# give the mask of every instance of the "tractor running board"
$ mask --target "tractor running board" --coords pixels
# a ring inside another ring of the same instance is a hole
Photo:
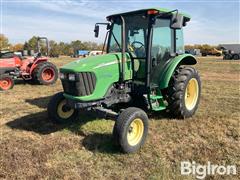
[[[152,100],[163,99],[163,97],[158,95],[150,95],[150,99]]]
[[[166,107],[164,103],[163,96],[157,95],[150,95],[150,100],[151,106],[150,106],[153,111],[160,111],[166,109]]]
[[[30,74],[25,72],[22,72],[21,75],[24,80],[31,80],[32,78]]]
[[[153,110],[155,111],[159,111],[164,110],[167,108],[162,106],[156,107],[153,106]]]

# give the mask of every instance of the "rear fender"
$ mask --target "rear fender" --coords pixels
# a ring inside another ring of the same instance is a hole
[[[165,65],[159,72],[160,72],[159,81],[159,88],[162,89],[167,88],[171,78],[176,68],[181,65],[195,65],[197,62],[196,58],[193,56],[189,54],[181,54],[183,55],[179,55],[169,60]]]
[[[48,61],[48,59],[46,58],[39,58],[37,59],[36,59],[33,63],[30,68],[29,73],[30,74],[32,75],[33,70],[34,70],[39,63]]]

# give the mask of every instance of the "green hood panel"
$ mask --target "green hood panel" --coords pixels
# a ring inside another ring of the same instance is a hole
[[[110,54],[101,55],[95,56],[91,56],[77,60],[65,65],[60,68],[60,72],[76,72],[74,73],[81,72],[87,72],[91,71],[95,69],[101,68],[101,67],[119,63],[121,59],[121,53],[112,53]]]
[[[60,72],[65,73],[73,73],[88,72],[92,72],[95,74],[96,78],[96,85],[94,90],[92,94],[87,96],[72,96],[68,94],[64,94],[65,97],[68,98],[77,100],[82,101],[90,101],[102,99],[105,95],[112,84],[119,81],[120,73],[119,66],[120,68],[121,57],[121,53],[111,53],[103,55],[93,56],[92,56],[85,58],[80,59],[70,63],[60,68]],[[130,58],[128,54],[126,55],[125,72],[125,80],[131,79],[132,77],[132,70]]]

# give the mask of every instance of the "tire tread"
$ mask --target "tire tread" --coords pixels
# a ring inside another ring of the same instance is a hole
[[[198,72],[195,68],[189,66],[185,67],[180,66],[178,69],[176,69],[171,79],[169,86],[165,92],[165,96],[167,101],[168,101],[168,109],[170,113],[170,115],[174,118],[183,119],[192,116],[195,112],[198,106],[199,100],[199,98],[197,104],[193,110],[192,112],[187,111],[183,102],[184,102],[183,97],[184,99],[185,87],[187,83],[188,83],[189,79],[193,77],[196,78],[199,84],[199,97],[200,99],[201,87],[201,83],[200,78]]]

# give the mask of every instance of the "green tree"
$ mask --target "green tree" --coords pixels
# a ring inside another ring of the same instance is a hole
[[[22,51],[23,49],[23,44],[19,43],[11,46],[11,51],[16,51],[14,52],[18,51]]]
[[[8,49],[10,45],[9,42],[8,38],[3,34],[0,34],[0,50],[3,50]]]
[[[26,50],[30,49],[29,48],[28,42],[25,41],[24,46],[23,44],[23,49]]]
[[[70,45],[71,47],[71,49],[72,47],[74,51],[79,50],[84,48],[84,47],[83,43],[79,40],[75,40],[77,41],[72,41]]]
[[[38,41],[38,37],[37,36],[33,36],[33,37],[28,40],[28,41],[24,43],[23,48],[25,50],[34,50],[34,52],[37,52],[38,51],[38,47],[37,45]],[[41,49],[39,49],[42,54],[45,55],[46,55],[47,49],[46,43],[45,40],[41,40],[39,43],[40,47],[39,48]]]
[[[34,36],[32,38],[28,40],[27,45],[28,43],[28,49],[26,50],[34,50],[36,53],[37,49],[37,38],[38,37]]]
[[[49,56],[54,57],[55,57],[59,56],[60,52],[60,47],[59,46],[55,41],[51,40],[49,42]]]
[[[58,46],[59,46],[59,49],[61,53],[61,55],[68,55],[68,56],[73,54],[73,49],[70,44],[62,42],[60,42]]]
[[[97,43],[88,41],[89,42],[83,42],[83,45],[84,49],[89,50],[102,50],[102,46],[104,45],[98,45]]]

